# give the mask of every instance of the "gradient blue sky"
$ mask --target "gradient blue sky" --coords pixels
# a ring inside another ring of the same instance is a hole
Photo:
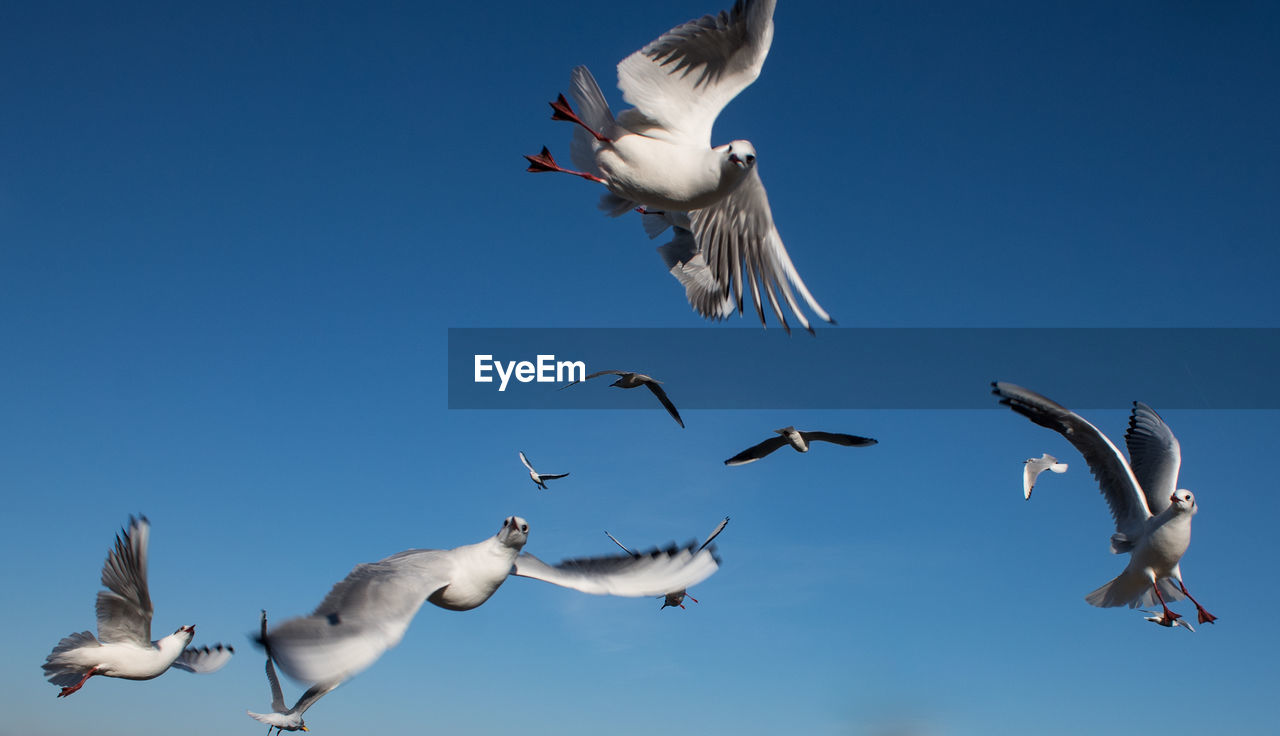
[[[1183,569],[1192,592],[1222,620],[1194,634],[1151,626],[1133,611],[1091,609],[1081,598],[1124,566],[1106,552],[1111,520],[1079,456],[1060,438],[999,407],[980,411],[685,411],[686,431],[654,411],[448,411],[445,382],[447,327],[706,327],[688,307],[634,218],[610,220],[594,210],[597,188],[573,177],[524,174],[522,156],[546,144],[566,159],[570,129],[548,115],[574,64],[588,64],[612,99],[615,62],[675,24],[721,7],[673,0],[643,3],[294,4],[26,3],[0,9],[0,305],[0,480],[6,601],[0,633],[0,734],[260,734],[243,711],[269,707],[261,656],[247,641],[262,607],[276,620],[308,612],[352,566],[410,547],[449,547],[489,537],[512,512],[531,521],[529,551],[547,560],[613,551],[604,528],[634,547],[701,536],[728,513],[720,573],[692,590],[702,604],[658,612],[658,601],[596,598],[517,578],[471,613],[424,608],[401,645],[307,713],[314,733],[639,734],[665,729],[707,733],[909,734],[1256,733],[1274,729],[1276,561],[1275,411],[1162,411],[1184,446],[1182,485],[1196,492],[1202,509]],[[752,139],[781,233],[812,292],[844,326],[1276,326],[1280,193],[1280,9],[1270,3],[783,3],[765,72],[717,121],[715,140]],[[218,675],[169,674],[146,684],[99,678],[63,702],[38,668],[60,636],[91,627],[100,566],[116,530],[136,511],[152,519],[151,578],[157,634],[195,623],[198,643],[229,641],[240,654]],[[877,436],[874,449],[819,448],[729,470],[720,462],[783,424]],[[1020,498],[1021,460],[1048,451],[1073,464],[1068,475],[1046,478],[1030,504]],[[515,457],[523,448],[542,470],[573,474],[537,493]],[[1127,414],[1115,407],[1085,413],[1118,440]],[[1069,385],[1031,387],[1078,409]],[[738,364],[689,366],[703,373],[751,371]]]

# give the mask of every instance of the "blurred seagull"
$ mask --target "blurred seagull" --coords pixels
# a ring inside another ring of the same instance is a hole
[[[540,474],[534,469],[523,452],[520,450],[519,455],[521,461],[528,470],[531,478],[536,485],[540,488],[546,490],[548,489],[544,481],[567,477],[570,473],[556,474]]]
[[[677,410],[660,385],[662,383],[649,376],[639,373],[616,370],[603,370],[584,376],[584,381],[603,375],[614,375],[621,376],[610,386],[626,389],[635,388],[643,385],[651,391],[682,428],[685,426]],[[559,389],[563,390],[583,381],[574,381]]]
[[[521,550],[528,539],[529,525],[523,518],[512,516],[505,519],[496,535],[481,542],[448,550],[406,550],[376,562],[357,565],[345,579],[336,584],[311,615],[287,620],[264,637],[277,664],[289,675],[303,682],[320,683],[344,680],[374,663],[384,652],[398,644],[424,601],[455,612],[473,609],[484,603],[510,575],[537,579],[590,594],[635,597],[655,596],[696,584],[719,569],[714,547],[656,549],[638,556],[620,555],[565,560],[554,567]]]
[[[246,711],[248,715],[258,721],[269,725],[267,736],[271,735],[272,728],[277,729],[277,733],[284,731],[308,731],[302,716],[320,698],[337,687],[342,681],[338,681],[313,686],[302,695],[292,708],[286,709],[282,691],[272,660],[272,654],[267,637],[267,617],[264,609],[261,615],[261,633],[259,639],[267,650],[265,670],[272,693],[272,713],[262,714]]]
[[[1081,453],[1097,481],[1115,520],[1117,532],[1111,536],[1111,552],[1132,554],[1128,565],[1120,575],[1086,596],[1086,602],[1099,607],[1127,606],[1134,608],[1161,603],[1162,613],[1155,622],[1170,627],[1180,616],[1169,609],[1166,602],[1188,597],[1196,607],[1199,624],[1216,620],[1189,594],[1182,580],[1179,563],[1190,542],[1192,517],[1198,510],[1193,493],[1176,487],[1180,464],[1180,444],[1153,408],[1135,400],[1125,437],[1129,462],[1106,436],[1079,415],[1037,393],[1009,383],[994,382],[993,393],[1001,398],[1002,403],[1036,423],[1059,432]]]
[[[592,73],[580,65],[571,72],[571,94],[580,113],[576,114],[562,94],[551,104],[554,119],[576,123],[570,156],[581,172],[560,167],[545,146],[538,155],[526,156],[532,172],[560,171],[598,182],[609,188],[599,207],[615,217],[634,209],[644,212],[666,212],[687,221],[686,260],[668,266],[684,285],[691,304],[706,318],[721,319],[743,309],[744,280],[749,287],[758,317],[765,323],[762,293],[784,328],[790,330],[779,295],[804,329],[814,332],[792,292],[792,286],[820,319],[834,323],[810,293],[792,263],[774,223],[751,143],[742,139],[711,148],[712,127],[722,108],[758,77],[772,42],[775,0],[738,0],[730,11],[702,17],[673,28],[617,64],[618,86],[634,109],[625,110],[615,119]],[[686,264],[699,276],[690,280],[681,277]]]
[[[768,455],[783,446],[789,444],[799,452],[803,453],[809,451],[809,442],[822,441],[845,446],[868,446],[877,444],[877,440],[853,435],[815,431],[800,431],[791,426],[774,430],[780,436],[771,438],[745,450],[724,462],[728,467],[751,463]]]
[[[194,626],[184,626],[156,641],[150,640],[150,627],[153,610],[147,583],[147,553],[150,524],[144,515],[136,519],[131,516],[127,530],[122,530],[102,567],[101,582],[109,590],[98,592],[96,604],[98,639],[89,631],[70,634],[57,644],[42,667],[49,682],[62,687],[58,697],[65,697],[79,690],[91,676],[97,675],[135,680],[153,679],[172,667],[192,672],[207,673],[220,669],[234,653],[233,647],[219,644],[212,647],[186,648],[194,636]]]
[[[1038,476],[1043,472],[1047,470],[1058,474],[1065,473],[1068,468],[1068,464],[1059,462],[1056,458],[1044,452],[1040,458],[1030,458],[1025,461],[1023,478],[1024,484],[1024,498],[1029,499]]]
[[[667,593],[662,596],[664,602],[660,609],[677,606],[684,610],[683,601],[686,597],[698,604],[697,599],[688,594],[686,590],[682,589]],[[712,542],[726,526],[730,518],[726,516],[706,539],[698,549],[700,551]],[[638,557],[638,553],[631,550],[605,530],[606,536],[631,556]]]
[[[1181,626],[1194,634],[1195,629],[1183,618],[1166,619],[1162,614],[1157,614],[1157,612],[1143,609],[1142,613],[1150,614],[1144,617],[1144,620],[1153,622],[1165,627],[1170,627]]]

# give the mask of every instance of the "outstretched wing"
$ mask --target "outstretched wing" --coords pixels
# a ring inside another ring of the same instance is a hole
[[[770,454],[787,443],[786,437],[775,436],[745,450],[723,462],[728,466],[735,466],[753,462]]]
[[[831,433],[819,431],[803,431],[799,434],[808,442],[817,441],[822,441],[836,444],[844,446],[853,446],[858,447],[879,444],[876,439],[840,433]]]
[[[291,619],[275,627],[267,636],[270,651],[282,670],[297,680],[312,683],[340,682],[371,665],[387,650],[399,643],[413,618],[427,597],[450,582],[453,569],[452,557],[447,550],[407,550],[377,562],[358,564],[345,579],[336,584],[311,615]]]
[[[220,643],[211,646],[193,647],[185,649],[172,666],[178,669],[195,673],[212,673],[222,668],[230,659],[234,653],[234,647]]]
[[[147,557],[149,538],[149,522],[144,515],[137,518],[130,516],[128,528],[117,535],[114,547],[104,563],[100,582],[109,590],[98,592],[96,607],[99,639],[104,642],[126,642],[146,647],[151,647],[150,625],[153,612],[147,581]]]
[[[658,399],[668,412],[677,422],[683,428],[685,426],[675,406],[670,400],[662,387],[656,381],[648,380],[643,383]]]
[[[613,541],[616,545],[622,549],[629,555],[634,556],[638,554],[631,550],[624,545],[618,540],[614,537],[606,530],[605,532],[606,536]]]
[[[1144,493],[1150,512],[1155,516],[1171,505],[1171,496],[1177,489],[1177,479],[1180,467],[1180,444],[1162,418],[1149,406],[1135,400],[1125,438],[1132,471]]]
[[[699,550],[694,542],[686,546],[652,550],[646,553],[566,560],[552,567],[526,552],[516,558],[513,575],[532,578],[591,594],[636,597],[665,595],[669,591],[691,587],[717,571],[719,562],[714,553],[714,547]]]
[[[519,451],[519,457],[523,465],[531,472],[536,473],[537,471],[532,467],[525,454],[521,451]]]
[[[713,123],[723,107],[758,77],[772,42],[775,0],[738,0],[731,10],[687,22],[672,29],[624,59],[617,67],[619,84],[625,100],[637,109],[624,111],[619,117],[619,124],[636,132],[686,145],[710,147]]]
[[[708,546],[723,530],[727,525],[730,519],[727,515],[708,536],[698,549],[700,551]]]

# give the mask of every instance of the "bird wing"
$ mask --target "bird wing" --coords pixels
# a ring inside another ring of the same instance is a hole
[[[195,673],[212,673],[222,668],[234,654],[234,648],[220,643],[212,646],[192,647],[186,648],[172,665],[174,668]]]
[[[840,433],[830,433],[818,431],[803,431],[799,434],[808,442],[817,441],[822,441],[836,444],[844,446],[852,446],[857,447],[874,445],[879,443],[875,439]]]
[[[670,273],[675,278],[685,287],[686,299],[699,315],[714,320],[724,319],[733,314],[736,303],[717,282],[691,230],[687,213],[666,211],[659,213],[645,213],[641,218],[647,233],[652,239],[671,226],[674,239],[656,249]]]
[[[265,610],[262,610],[260,620],[260,631],[259,640],[263,645],[266,651],[266,657],[265,670],[272,693],[272,711],[276,713],[287,713],[281,688],[273,663],[272,653],[269,640],[267,636],[267,618]]]
[[[291,619],[275,627],[267,636],[272,654],[282,670],[299,681],[314,683],[342,681],[371,665],[387,650],[399,643],[413,618],[428,596],[449,584],[453,576],[454,560],[450,550],[407,550],[377,562],[358,564],[345,579],[336,584],[311,615]]]
[[[719,562],[714,553],[714,547],[698,551],[695,542],[685,546],[654,550],[636,555],[620,555],[566,560],[552,566],[527,553],[520,553],[515,562],[512,574],[536,579],[591,594],[630,597],[658,596],[670,591],[691,587],[717,571]]]
[[[707,547],[721,532],[727,525],[730,517],[726,516],[709,535],[698,549],[701,550]]]
[[[624,545],[618,540],[614,537],[606,530],[605,532],[606,536],[614,542],[618,546],[622,549],[629,555],[636,556],[636,553],[628,548]]]
[[[573,381],[557,390],[562,390],[578,383],[603,375],[621,375],[627,372],[618,370],[617,370],[602,370],[586,375],[583,379]]]
[[[775,436],[745,450],[723,462],[728,466],[743,465],[760,459],[787,444],[786,438],[781,436]]]
[[[677,422],[683,428],[685,426],[675,406],[670,400],[662,387],[655,380],[645,380],[644,384],[658,399],[668,412]]]
[[[570,473],[564,473],[562,474],[539,474],[539,478],[543,481],[562,478],[567,477]]]
[[[1177,479],[1180,467],[1180,444],[1168,426],[1152,408],[1144,403],[1135,401],[1125,439],[1133,472],[1145,495],[1150,512],[1155,516],[1171,505],[1170,498],[1177,489]]]
[[[316,684],[303,693],[293,707],[289,712],[300,716],[304,713],[322,697],[338,687],[343,682],[341,680],[332,682]]]
[[[673,28],[620,62],[617,67],[619,86],[626,101],[636,107],[619,115],[619,124],[638,133],[683,144],[710,147],[713,123],[723,107],[758,77],[772,42],[775,0],[738,0],[731,10],[693,20]]]
[[[524,466],[531,472],[535,473],[537,472],[531,465],[524,453],[521,450],[519,453],[519,457]]]
[[[812,296],[792,263],[772,218],[769,202],[756,164],[731,192],[710,206],[689,212],[691,229],[721,298],[734,298],[739,312],[743,312],[744,281],[749,288],[757,315],[765,323],[762,292],[786,331],[790,329],[779,302],[779,295],[787,305],[801,326],[812,333],[812,328],[800,308],[792,291],[792,285],[818,317],[828,322],[834,321]]]
[[[1098,483],[1115,521],[1118,533],[1131,542],[1136,542],[1144,532],[1145,521],[1151,514],[1138,482],[1128,464],[1116,446],[1093,425],[1075,413],[1039,394],[1019,386],[1002,382],[993,382],[993,393],[1001,397],[1001,402],[1036,423],[1060,433],[1081,453]]]
[[[108,555],[101,572],[101,584],[109,589],[97,594],[96,609],[99,639],[104,642],[127,642],[146,647],[152,646],[150,627],[153,611],[147,580],[147,555],[149,539],[149,522],[144,515],[136,519],[130,515],[129,527],[116,536],[114,548]]]

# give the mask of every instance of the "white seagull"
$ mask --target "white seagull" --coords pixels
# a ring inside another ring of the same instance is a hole
[[[1058,474],[1065,473],[1068,468],[1068,464],[1059,462],[1055,457],[1043,452],[1041,458],[1029,458],[1025,461],[1023,477],[1024,491],[1024,498],[1029,499],[1038,476],[1047,470]]]
[[[743,451],[723,463],[728,466],[744,465],[758,460],[789,443],[797,451],[803,453],[808,452],[810,442],[821,441],[847,446],[868,446],[878,444],[875,439],[846,434],[815,431],[800,431],[791,426],[774,430],[779,436],[764,441]]]
[[[135,680],[145,680],[157,677],[171,667],[198,673],[214,672],[226,664],[235,650],[230,646],[218,644],[211,647],[187,648],[194,636],[194,626],[182,626],[173,633],[156,641],[150,640],[150,628],[153,611],[147,580],[147,552],[149,536],[149,523],[145,516],[136,519],[130,516],[128,530],[122,530],[103,566],[101,582],[109,590],[98,592],[96,604],[98,639],[89,631],[74,633],[64,638],[55,646],[42,667],[49,681],[62,688],[57,697],[65,697],[79,690],[91,676],[97,675]]]
[[[298,681],[317,683],[343,681],[374,663],[384,652],[399,643],[420,607],[428,601],[444,609],[459,611],[474,609],[488,600],[509,575],[528,577],[591,594],[631,597],[655,596],[702,582],[719,568],[714,546],[703,549],[693,547],[656,549],[638,556],[620,555],[565,560],[554,567],[521,550],[528,539],[529,525],[523,518],[513,516],[506,518],[497,534],[484,541],[447,550],[406,550],[376,562],[357,565],[345,579],[336,584],[311,615],[291,619],[275,627],[265,638],[279,667]]]
[[[663,595],[664,602],[660,609],[677,606],[684,610],[683,601],[686,597],[698,604],[698,600],[688,593],[686,589],[682,588],[675,591],[668,592]],[[709,535],[698,549],[700,551],[712,542],[727,525],[730,518],[726,516]],[[639,554],[628,548],[606,530],[606,536],[631,556],[638,558]]]
[[[544,481],[567,477],[570,473],[556,474],[546,474],[538,473],[532,466],[523,452],[520,450],[519,455],[520,460],[528,470],[530,477],[537,486],[542,489],[547,490],[548,488]]]
[[[602,370],[585,376],[582,380],[587,380],[604,375],[616,375],[620,377],[610,386],[626,389],[636,388],[643,385],[648,388],[681,427],[685,426],[676,408],[660,385],[661,382],[647,375],[638,373],[618,370]],[[559,389],[563,390],[583,381],[574,381]]]
[[[765,324],[762,293],[786,331],[790,330],[779,300],[783,300],[802,327],[813,332],[793,293],[793,288],[820,319],[834,323],[810,293],[792,263],[774,223],[751,142],[740,140],[712,148],[711,129],[722,108],[758,77],[772,42],[775,0],[738,0],[730,11],[702,17],[673,28],[617,64],[618,84],[625,100],[635,106],[614,117],[596,81],[584,66],[572,70],[570,91],[579,112],[575,113],[562,94],[552,105],[554,119],[577,123],[570,155],[582,172],[560,167],[545,146],[540,154],[526,157],[533,172],[558,171],[577,175],[608,187],[600,207],[615,216],[631,211],[670,213],[688,222],[685,260],[667,266],[684,285],[691,304],[706,318],[721,319],[743,309],[744,282],[749,287],[757,314]],[[683,278],[686,265],[697,277]]]
[[[1087,602],[1098,607],[1151,607],[1159,600],[1163,613],[1152,621],[1168,627],[1181,616],[1168,609],[1167,602],[1187,597],[1196,606],[1199,623],[1211,623],[1216,619],[1191,596],[1183,583],[1179,562],[1190,543],[1192,516],[1198,511],[1193,493],[1176,487],[1180,464],[1180,445],[1170,429],[1150,406],[1135,400],[1125,438],[1129,454],[1128,462],[1114,444],[1093,425],[1075,413],[1037,393],[1009,383],[995,382],[992,389],[1004,404],[1038,424],[1060,433],[1081,453],[1097,481],[1115,520],[1117,532],[1111,536],[1111,552],[1131,554],[1127,568],[1118,576],[1085,597]]]
[[[262,723],[269,725],[267,736],[271,735],[272,728],[277,729],[277,733],[284,731],[308,731],[302,716],[315,702],[342,683],[339,681],[315,685],[306,691],[298,700],[292,708],[286,708],[281,687],[273,663],[272,651],[267,637],[267,617],[264,609],[261,614],[261,633],[259,639],[263,644],[267,654],[265,670],[272,693],[272,712],[267,714],[246,711],[249,716]]]

